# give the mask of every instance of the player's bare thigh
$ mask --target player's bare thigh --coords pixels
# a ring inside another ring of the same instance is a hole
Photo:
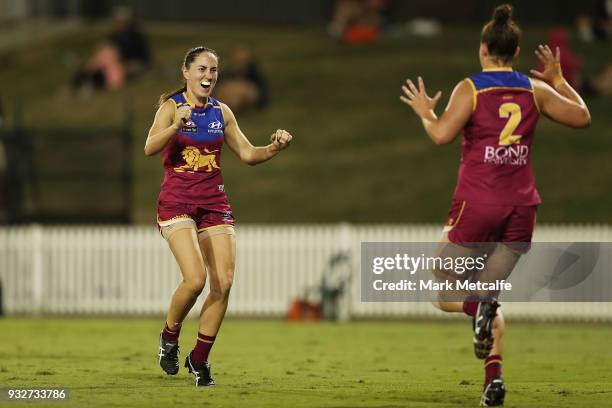
[[[204,262],[198,242],[197,231],[193,222],[186,221],[174,225],[172,231],[167,231],[162,228],[162,233],[166,239],[171,250],[179,266],[184,282],[194,287],[194,289],[198,289],[204,286],[206,278],[206,271]]]
[[[199,233],[199,245],[207,268],[209,272],[211,292],[223,296],[227,295],[233,283],[235,269],[236,249],[235,235],[233,227],[228,225],[220,225],[207,228]]]
[[[444,231],[441,238],[437,256],[444,259],[449,258],[457,259],[464,258],[476,259],[493,250],[495,243],[489,244],[485,243],[477,245],[465,246],[453,243],[449,238],[448,231]],[[464,290],[442,290],[438,292],[438,298],[437,302],[432,302],[434,306],[444,311],[451,312],[459,312],[463,311],[463,300],[471,296],[480,294]],[[453,270],[435,269],[433,272],[436,279],[443,282],[449,281],[455,284],[460,281],[473,278],[476,270],[467,271],[460,273]]]

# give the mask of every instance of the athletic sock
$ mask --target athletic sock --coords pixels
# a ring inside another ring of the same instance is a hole
[[[162,332],[162,337],[165,341],[172,342],[177,342],[179,337],[180,331],[182,326],[181,324],[177,324],[173,331],[168,325],[166,321],[164,328]]]
[[[477,296],[471,295],[466,298],[463,303],[463,310],[466,315],[473,317],[475,317],[478,307],[479,302]]]
[[[193,362],[200,364],[208,360],[208,356],[212,348],[216,337],[214,336],[208,336],[201,333],[198,333],[197,341],[195,347],[192,352],[191,357]]]
[[[501,355],[491,355],[487,357],[484,363],[485,371],[485,388],[491,381],[496,378],[500,378],[502,374],[502,359]]]

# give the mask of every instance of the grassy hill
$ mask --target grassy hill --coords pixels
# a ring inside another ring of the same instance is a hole
[[[477,57],[479,28],[446,28],[441,37],[428,39],[406,37],[386,38],[375,44],[349,47],[332,41],[322,30],[215,25],[189,25],[174,23],[150,23],[145,26],[151,40],[157,67],[120,92],[103,92],[90,99],[68,98],[59,91],[75,70],[74,63],[86,57],[97,39],[109,29],[104,24],[83,28],[81,34],[9,52],[0,57],[1,96],[7,105],[10,126],[11,102],[17,98],[24,100],[26,124],[40,126],[64,125],[81,126],[121,123],[129,110],[133,113],[131,125],[134,136],[134,220],[140,223],[154,222],[155,202],[162,175],[160,157],[146,158],[141,150],[153,116],[158,95],[178,85],[180,61],[186,49],[201,43],[219,50],[223,74],[223,57],[237,44],[247,44],[255,50],[271,85],[271,105],[267,110],[238,116],[240,126],[254,144],[264,144],[273,130],[285,127],[296,136],[292,147],[270,162],[254,168],[243,165],[226,149],[223,164],[226,187],[239,222],[309,223],[346,221],[360,223],[444,223],[454,185],[460,152],[458,142],[440,148],[429,141],[415,115],[399,102],[400,87],[405,78],[422,75],[432,91],[443,89],[442,110],[455,83],[479,68]],[[612,222],[612,167],[609,163],[612,150],[612,118],[609,113],[611,97],[588,100],[594,120],[591,129],[580,131],[566,129],[543,118],[539,124],[534,149],[534,165],[544,203],[538,215],[539,222]],[[586,58],[586,75],[598,74],[609,61],[611,46],[575,44],[574,49]],[[525,71],[535,65],[534,47],[546,38],[544,29],[527,28],[522,44],[522,57],[517,68]]]

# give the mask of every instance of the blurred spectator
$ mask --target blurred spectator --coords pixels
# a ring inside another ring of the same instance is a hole
[[[341,38],[346,42],[350,44],[371,42],[379,38],[379,37],[389,22],[390,0],[337,0],[335,6],[334,14],[331,21],[328,26],[328,31],[331,36]]]
[[[608,39],[611,31],[612,31],[612,0],[598,0],[597,2],[595,11],[593,16],[586,14],[579,15],[576,20],[576,26],[579,38],[586,42],[591,42],[594,40],[599,40],[604,41]]]
[[[595,14],[595,18],[594,29],[595,37],[601,40],[607,40],[612,30],[612,0],[600,0]]]
[[[118,89],[124,86],[126,82],[141,73],[149,67],[151,60],[147,38],[142,32],[131,10],[126,7],[118,7],[115,13],[114,22],[115,26],[113,31],[108,37],[96,45],[93,55],[75,75],[72,81],[72,89],[76,91],[88,91],[94,89]]]
[[[120,55],[126,71],[128,79],[139,74],[151,65],[151,59],[148,41],[145,35],[141,30],[139,25],[131,9],[123,7],[119,7],[115,16],[115,21],[116,27],[114,32],[110,34],[109,40],[117,49]]]
[[[569,83],[576,91],[581,92],[582,86],[581,70],[583,65],[582,59],[574,54],[569,47],[568,34],[565,29],[555,29],[549,32],[547,43],[554,52],[555,52],[556,47],[559,47],[561,55],[561,66],[564,76]],[[542,71],[544,66],[539,62],[537,70]]]
[[[582,75],[583,60],[574,54],[569,47],[568,34],[563,28],[550,31],[547,44],[554,50],[559,47],[561,54],[561,66],[564,76],[571,86],[580,93],[586,96],[607,95],[612,95],[612,64],[607,65],[599,75],[593,78],[587,78]],[[543,68],[540,63],[537,69],[541,71]]]
[[[267,82],[260,69],[252,50],[245,46],[239,46],[230,53],[228,59],[228,68],[224,70],[223,74],[215,88],[214,93],[215,98],[222,100],[235,112],[244,111],[255,108],[263,108],[267,106],[269,99]]]
[[[96,46],[92,56],[81,69],[77,72],[72,81],[72,87],[74,91],[80,91],[87,92],[93,89],[119,89],[124,85],[125,81],[126,73],[117,49],[113,44],[107,41],[103,41]]]
[[[585,85],[589,85],[590,87],[588,90],[590,94],[595,95],[603,95],[612,96],[612,64],[608,64],[599,75],[594,78]]]

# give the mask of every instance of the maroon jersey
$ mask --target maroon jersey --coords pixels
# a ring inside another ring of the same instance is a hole
[[[178,107],[189,104],[193,107],[190,120],[185,123],[170,140],[163,151],[164,176],[159,197],[159,202],[167,202],[204,205],[212,210],[219,211],[230,211],[230,206],[225,191],[221,171],[221,163],[220,156],[224,138],[225,123],[219,102],[210,97],[204,107],[197,107],[188,101],[184,93],[174,94],[170,99]]]
[[[486,70],[467,79],[473,89],[473,113],[463,132],[462,155],[454,197],[458,200],[484,204],[505,205],[536,205],[541,203],[531,165],[531,147],[535,129],[539,118],[539,113],[530,79],[525,75],[509,69]]]

